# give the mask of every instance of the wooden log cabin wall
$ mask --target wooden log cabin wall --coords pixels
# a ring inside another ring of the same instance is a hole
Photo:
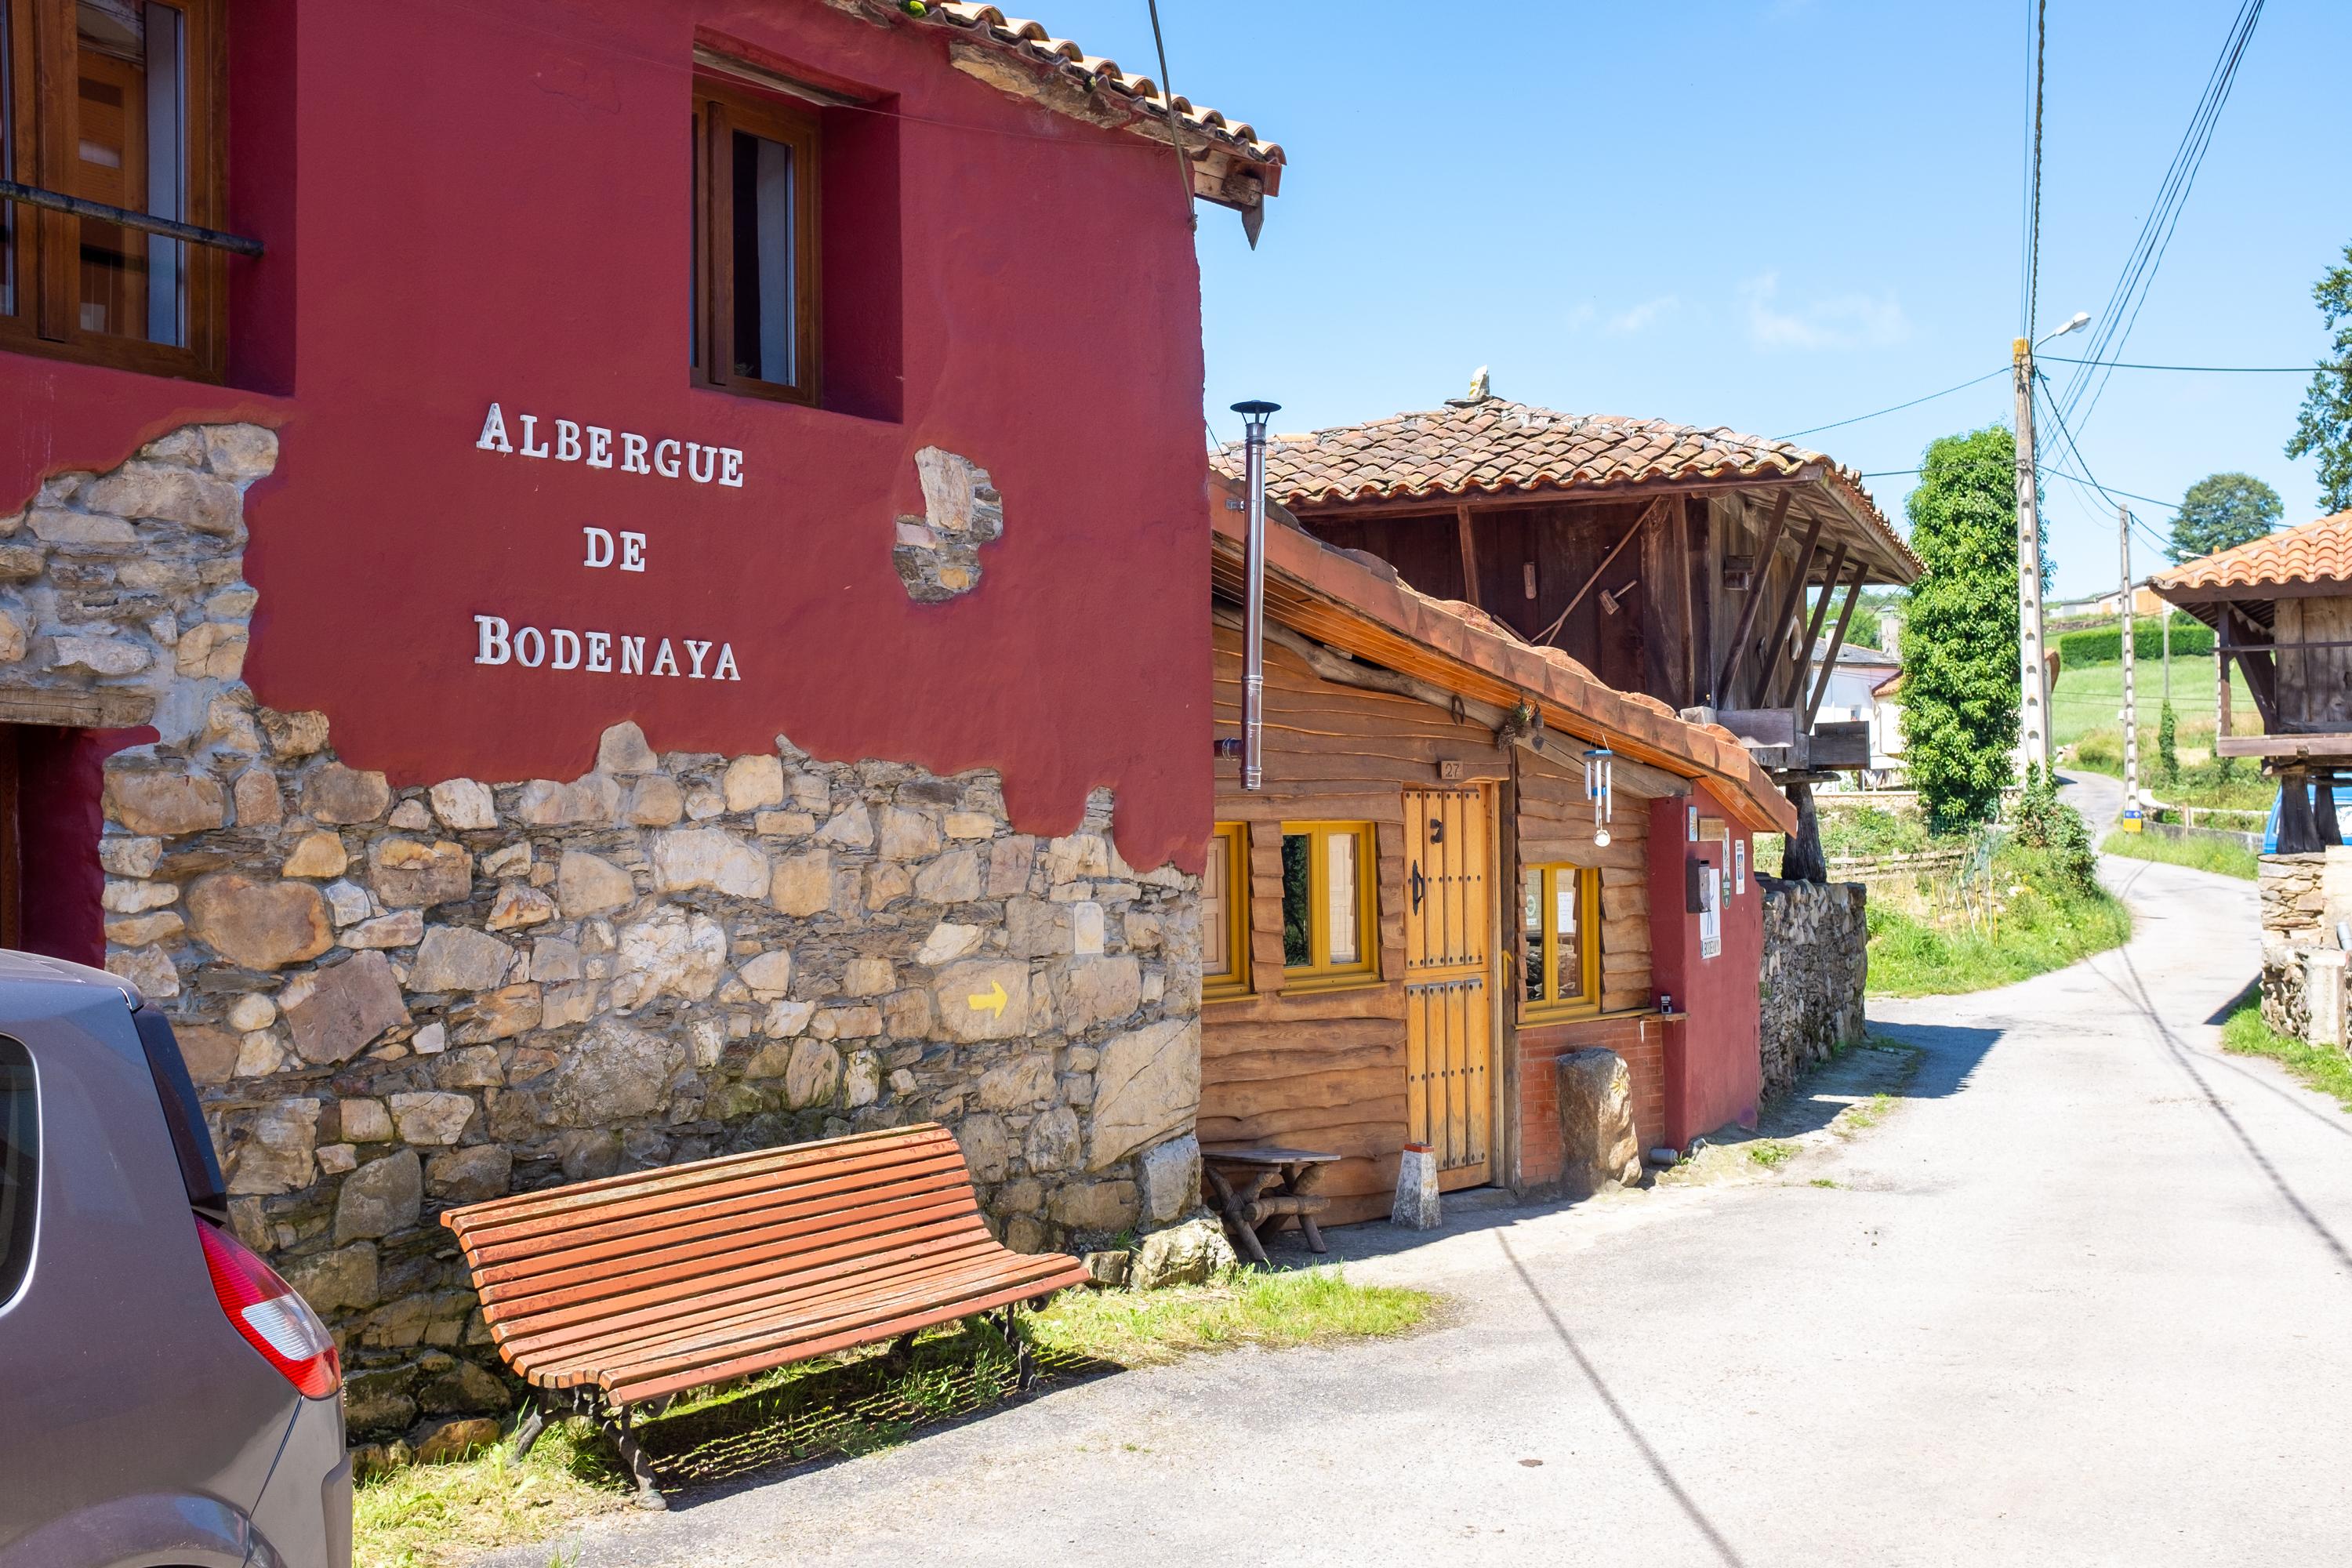
[[[1347,662],[1276,627],[1265,661],[1264,789],[1244,793],[1233,761],[1216,764],[1215,821],[1233,839],[1230,879],[1203,922],[1232,917],[1230,959],[1207,937],[1199,1135],[1203,1142],[1275,1142],[1340,1153],[1320,1182],[1339,1223],[1388,1213],[1402,1145],[1423,1137],[1439,1146],[1444,1185],[1539,1188],[1559,1177],[1561,1159],[1551,1064],[1562,1051],[1595,1044],[1619,1051],[1634,1075],[1637,1121],[1646,1147],[1664,1135],[1664,1029],[1651,1008],[1647,799],[1620,780],[1608,846],[1598,846],[1576,743],[1554,735],[1544,752],[1498,743],[1491,729],[1432,702],[1323,678],[1302,652]],[[1285,933],[1285,837],[1360,826],[1370,829],[1371,968],[1338,976],[1300,968],[1299,932]],[[1599,951],[1590,989],[1570,1000],[1528,1004],[1528,886],[1549,871],[1552,882],[1537,881],[1540,917],[1556,913],[1558,887],[1591,876],[1591,903],[1575,906],[1575,920],[1597,922]],[[1220,734],[1236,734],[1241,721],[1241,637],[1223,623],[1213,635],[1213,714]]]

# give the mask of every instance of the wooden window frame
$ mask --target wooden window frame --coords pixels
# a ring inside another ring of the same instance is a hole
[[[225,253],[215,247],[185,242],[187,344],[167,345],[85,331],[79,324],[77,266],[80,217],[17,203],[17,311],[0,317],[0,350],[176,378],[219,382],[225,374],[227,281]],[[8,145],[20,161],[5,177],[51,190],[72,191],[71,162],[79,150],[75,0],[0,0],[8,26]],[[185,22],[184,155],[188,174],[182,220],[199,227],[226,227],[226,65],[222,0],[163,0],[181,11]]]
[[[1310,960],[1307,964],[1284,964],[1284,991],[1294,994],[1377,984],[1381,981],[1378,917],[1378,856],[1376,829],[1370,821],[1286,821],[1279,826],[1282,837],[1307,837],[1309,841],[1309,907],[1318,917],[1309,925]],[[1358,871],[1357,907],[1361,956],[1357,962],[1339,965],[1329,959],[1329,922],[1319,914],[1328,908],[1329,841],[1343,837],[1355,839]]]
[[[1216,823],[1209,843],[1208,858],[1224,869],[1225,884],[1223,921],[1230,958],[1229,970],[1213,974],[1202,970],[1202,1001],[1240,998],[1251,994],[1249,829],[1245,823]]]
[[[1601,1012],[1600,869],[1564,862],[1545,862],[1523,866],[1515,907],[1513,955],[1520,1018],[1527,1023],[1549,1023],[1591,1016]],[[1559,968],[1559,939],[1550,918],[1544,921],[1543,942],[1547,996],[1538,1000],[1526,996],[1524,904],[1527,878],[1540,878],[1540,908],[1548,916],[1554,908],[1559,877],[1570,874],[1578,878],[1578,906],[1580,994],[1563,997],[1557,994]]]
[[[698,75],[694,86],[696,309],[693,382],[714,389],[813,406],[822,404],[821,134],[815,116],[784,102]],[[798,379],[787,384],[733,372],[734,305],[731,266],[732,185],[722,174],[731,153],[728,138],[738,129],[790,146],[794,153],[794,300]]]

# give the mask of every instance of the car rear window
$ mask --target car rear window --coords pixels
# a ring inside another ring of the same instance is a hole
[[[38,1116],[32,1062],[28,1051],[16,1040],[0,1036],[0,1305],[13,1299],[30,1267],[36,1223]]]
[[[150,1007],[142,1006],[133,1013],[133,1021],[157,1090],[191,1207],[226,1225],[228,1218],[225,1184],[198,1097],[167,1020]]]

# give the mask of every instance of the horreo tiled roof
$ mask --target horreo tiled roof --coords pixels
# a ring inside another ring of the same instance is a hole
[[[1485,398],[1267,442],[1267,493],[1294,510],[1369,500],[1452,500],[1552,491],[1639,491],[1644,484],[1691,480],[1816,479],[1884,545],[1892,562],[1914,575],[1922,568],[1852,469],[1790,442],[1639,417],[1568,415],[1501,398]],[[1242,472],[1242,448],[1229,445],[1213,459],[1229,476]]]
[[[1168,96],[1150,77],[1124,71],[1115,60],[1089,55],[1077,43],[1055,37],[1036,21],[1009,16],[997,5],[946,0],[925,6],[919,16],[969,34],[974,40],[1053,73],[1083,90],[1099,89],[1128,100],[1142,114],[1163,120],[1171,102]],[[1172,104],[1183,130],[1256,163],[1279,166],[1286,160],[1280,145],[1259,138],[1254,127],[1176,94]]]
[[[2352,510],[2264,536],[2216,553],[2187,562],[2153,576],[2149,584],[2158,592],[2248,587],[2291,584],[2344,582],[2352,592]]]

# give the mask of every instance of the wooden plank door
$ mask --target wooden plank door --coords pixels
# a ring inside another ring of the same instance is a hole
[[[1483,788],[1404,790],[1406,855],[1405,913],[1409,1137],[1437,1151],[1442,1190],[1477,1186],[1491,1181],[1494,1081],[1491,1070],[1493,889],[1489,806]]]

